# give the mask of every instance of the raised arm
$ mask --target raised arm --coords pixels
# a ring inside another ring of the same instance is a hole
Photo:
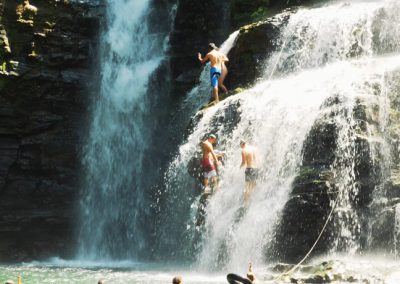
[[[203,59],[201,53],[198,53],[198,60],[203,64],[209,60],[209,55],[207,54]]]

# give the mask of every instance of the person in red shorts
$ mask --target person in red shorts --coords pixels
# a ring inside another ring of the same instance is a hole
[[[215,190],[217,185],[218,167],[218,160],[217,156],[214,151],[213,144],[215,144],[217,140],[216,135],[210,134],[207,139],[201,143],[202,149],[202,163],[201,161],[203,172],[203,185],[205,194],[210,194],[211,190],[209,186],[209,180],[211,180],[211,187]]]

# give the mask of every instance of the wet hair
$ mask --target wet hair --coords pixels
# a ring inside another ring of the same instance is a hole
[[[216,43],[209,43],[208,46],[210,50],[218,49],[218,47],[214,44]]]
[[[172,281],[173,284],[181,284],[182,282],[182,277],[180,276],[175,276]]]
[[[246,145],[246,141],[242,139],[240,141],[240,145]]]
[[[208,138],[217,139],[217,138],[214,134],[210,134],[208,137]]]

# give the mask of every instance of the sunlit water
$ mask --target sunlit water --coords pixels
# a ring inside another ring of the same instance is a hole
[[[299,171],[302,161],[302,149],[308,134],[316,121],[333,122],[337,128],[337,148],[331,170],[334,176],[334,187],[338,191],[337,206],[332,222],[337,227],[337,232],[331,243],[331,253],[345,252],[355,256],[361,249],[361,217],[351,200],[358,192],[356,181],[356,139],[359,131],[353,110],[359,100],[366,105],[367,111],[378,106],[382,117],[379,134],[384,135],[385,111],[387,113],[386,90],[396,83],[385,79],[387,75],[400,69],[399,18],[394,17],[394,11],[400,11],[399,1],[383,1],[360,1],[336,4],[316,9],[301,9],[291,17],[279,40],[282,46],[266,63],[264,77],[259,79],[255,86],[210,108],[199,115],[191,133],[179,149],[179,153],[171,163],[166,177],[168,198],[172,203],[165,223],[187,230],[175,239],[167,239],[177,247],[194,255],[200,267],[205,270],[240,269],[250,261],[260,265],[265,264],[267,258],[265,252],[273,240],[275,227],[292,189],[292,183]],[[199,150],[199,145],[210,132],[219,136],[217,149],[224,152],[227,157],[220,175],[220,189],[208,201],[204,210],[204,223],[199,223],[196,211],[200,206],[199,198],[191,198],[191,192],[200,193],[199,181],[192,177],[188,171],[192,158]],[[239,168],[241,158],[239,144],[242,137],[256,147],[261,178],[253,195],[248,209],[243,211],[244,174]],[[335,98],[339,102],[333,106],[326,102]],[[380,86],[381,92],[376,92],[372,86]],[[190,96],[195,96],[198,90],[194,89]],[[197,94],[201,99],[205,92]]]
[[[106,283],[125,284],[130,284],[171,283],[172,278],[177,275],[182,275],[186,283],[192,283],[196,284],[205,283],[215,283],[217,284],[224,283],[225,276],[221,274],[216,274],[202,275],[188,269],[177,266],[161,264],[157,264],[135,263],[130,261],[112,262],[114,263],[65,261],[58,259],[47,262],[5,266],[7,265],[0,266],[0,283],[4,283],[8,279],[12,280],[17,284],[17,276],[22,277],[22,283],[27,284],[42,284],[59,283],[84,284],[97,283],[99,279],[104,279]]]
[[[107,284],[162,284],[171,283],[172,278],[177,275],[182,275],[184,283],[201,284],[218,284],[227,283],[225,274],[233,272],[244,275],[246,271],[242,269],[237,271],[221,271],[217,273],[204,273],[185,267],[161,264],[154,264],[126,262],[105,263],[73,262],[56,259],[48,262],[17,265],[0,265],[0,284],[10,279],[17,283],[17,277],[21,276],[23,284],[57,284],[61,283],[78,284],[96,284],[100,278],[105,280]],[[324,261],[331,261],[333,265],[332,273],[347,276],[353,276],[356,280],[352,282],[345,282],[337,281],[332,283],[352,283],[395,284],[400,283],[400,263],[396,260],[373,256],[361,258],[352,258],[339,256],[333,259],[325,258],[318,259],[306,265],[313,268],[301,268],[289,276],[298,279],[306,279],[312,275],[312,270],[318,270],[318,266]],[[254,267],[254,271],[259,283],[273,284],[276,278],[282,275],[282,271],[275,269],[272,263],[271,265]],[[292,283],[287,279],[282,279],[281,283]]]
[[[384,74],[400,68],[399,45],[399,3],[395,1],[356,1],[357,3],[335,5],[318,9],[300,10],[290,20],[280,39],[282,46],[266,63],[265,76],[253,87],[222,102],[204,113],[170,165],[166,178],[168,199],[171,203],[165,210],[165,232],[157,237],[168,243],[166,247],[194,255],[196,262],[192,269],[151,264],[119,263],[114,264],[55,262],[5,266],[0,266],[0,283],[21,276],[24,283],[97,283],[98,279],[104,279],[109,283],[169,283],[175,274],[183,275],[186,283],[226,283],[225,276],[229,271],[244,274],[248,261],[255,262],[255,273],[267,282],[279,275],[269,270],[274,264],[266,264],[264,252],[274,236],[274,227],[289,196],[292,182],[301,166],[302,146],[314,122],[333,110],[323,104],[331,96],[338,96],[342,100],[341,108],[333,118],[339,127],[339,148],[336,154],[335,169],[340,193],[338,207],[349,213],[345,216],[336,215],[335,221],[340,229],[337,239],[332,242],[333,253],[340,246],[354,255],[359,250],[359,220],[349,202],[348,192],[356,189],[354,185],[354,117],[349,116],[357,98],[371,100],[373,90],[365,86],[364,82],[379,81],[384,84]],[[129,3],[134,15],[111,0],[110,4],[115,10],[109,20],[113,23],[105,39],[108,53],[103,63],[103,89],[94,110],[93,122],[85,159],[91,191],[85,197],[82,256],[90,258],[112,258],[115,252],[120,256],[135,256],[135,252],[143,248],[146,237],[140,228],[141,187],[131,176],[141,174],[143,146],[142,142],[150,134],[141,132],[147,109],[147,81],[164,57],[163,39],[149,40],[146,26],[140,22],[146,14],[149,1]],[[189,191],[198,189],[197,181],[187,174],[187,164],[198,150],[199,142],[212,131],[219,136],[219,149],[225,152],[228,158],[221,173],[221,188],[207,203],[205,220],[200,233],[195,221],[199,200],[190,198]],[[340,261],[339,269],[369,280],[373,283],[400,283],[400,266],[396,260],[379,259],[375,257],[356,259],[345,256]],[[240,152],[238,141],[244,137],[256,146],[262,178],[247,210],[241,215],[244,183],[243,172],[239,170]],[[189,114],[206,101],[210,93],[206,70],[201,84],[188,95],[187,103],[194,102],[188,110]],[[127,183],[138,187],[137,198],[132,200],[126,198]],[[116,235],[112,234],[116,222],[122,224],[123,240],[116,227]],[[124,28],[133,27],[128,33],[139,35],[135,38],[125,37]],[[126,13],[125,22],[112,16],[121,12]],[[142,149],[132,162],[130,152]],[[399,234],[399,212],[396,216],[396,235]],[[158,48],[153,52],[143,49],[143,45]],[[227,45],[231,47],[237,34],[233,34]],[[133,47],[138,48],[140,56],[134,56]],[[380,107],[385,108],[384,100],[378,99]],[[216,271],[212,275],[205,271]]]

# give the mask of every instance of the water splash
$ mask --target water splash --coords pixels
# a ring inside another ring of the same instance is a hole
[[[196,247],[189,252],[197,256],[200,266],[206,269],[220,269],[225,266],[234,269],[243,269],[249,261],[261,264],[265,262],[265,250],[270,245],[275,226],[291,191],[291,184],[301,165],[303,144],[314,122],[319,119],[333,122],[337,128],[337,148],[331,170],[334,175],[335,189],[338,193],[338,206],[334,220],[337,231],[332,243],[332,251],[346,251],[353,255],[361,249],[362,216],[358,210],[357,159],[358,141],[360,134],[360,120],[354,114],[355,108],[362,100],[369,106],[372,97],[385,103],[384,93],[376,92],[372,82],[383,81],[385,74],[399,67],[398,54],[400,47],[396,35],[400,29],[389,30],[388,22],[400,23],[392,13],[400,8],[397,1],[370,1],[347,4],[338,4],[320,8],[300,10],[291,17],[278,42],[285,43],[266,63],[265,79],[270,77],[270,72],[277,63],[277,68],[272,81],[262,80],[254,87],[236,96],[230,98],[196,116],[196,124],[186,143],[180,146],[179,155],[172,161],[167,177],[167,194],[174,207],[175,212],[169,216],[169,221],[186,230],[179,239],[184,240],[179,248]],[[192,159],[199,150],[199,143],[211,132],[219,136],[218,149],[226,153],[227,160],[220,175],[220,190],[206,202],[203,214],[204,223],[198,222],[192,209],[198,206],[199,181],[188,174]],[[244,187],[244,178],[239,169],[240,153],[238,142],[243,136],[258,148],[261,177],[247,212],[242,210],[242,194]],[[328,98],[338,100],[333,106],[326,103]],[[193,206],[189,207],[185,200],[190,200]],[[372,160],[373,153],[369,152],[367,156]],[[382,110],[382,121],[386,117]]]

